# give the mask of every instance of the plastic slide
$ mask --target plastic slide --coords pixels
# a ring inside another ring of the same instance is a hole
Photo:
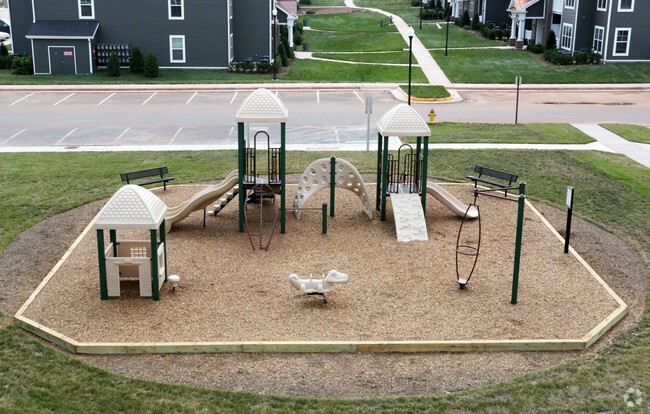
[[[434,183],[428,182],[426,191],[452,211],[459,216],[464,216],[468,206],[461,202],[440,186]],[[473,206],[467,213],[467,218],[478,218],[478,210]]]
[[[203,210],[220,198],[238,184],[238,170],[234,170],[223,180],[218,184],[207,187],[196,193],[190,198],[184,202],[174,207],[168,208],[166,218],[166,229],[168,233],[171,229],[172,224],[185,218],[191,213],[198,210]]]

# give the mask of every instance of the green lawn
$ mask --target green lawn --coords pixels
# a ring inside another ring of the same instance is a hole
[[[432,99],[436,99],[447,98],[451,96],[445,87],[440,85],[411,85],[411,97],[415,98]],[[400,85],[401,89],[408,95],[408,85]]]
[[[428,142],[435,143],[502,143],[535,144],[583,144],[595,141],[593,139],[576,128],[568,124],[546,123],[518,124],[459,123],[449,122],[430,123],[431,135]],[[415,138],[409,138],[409,142],[415,142]]]
[[[319,6],[317,7],[328,6],[344,6],[345,4],[344,0],[311,0],[311,4],[304,4],[304,7]]]
[[[650,63],[613,63],[605,65],[582,65],[560,66],[551,65],[541,59],[540,55],[520,51],[508,50],[491,50],[450,50],[446,58],[443,51],[432,51],[432,55],[438,64],[452,82],[461,83],[498,83],[513,84],[516,76],[522,76],[522,82],[531,84],[540,83],[645,83],[650,82]]]
[[[409,55],[408,51],[403,51],[401,52],[394,52],[378,53],[374,52],[362,53],[314,53],[313,56],[316,57],[328,59],[349,61],[356,62],[381,63],[386,63],[409,64]],[[417,62],[414,58],[412,63],[416,64]]]
[[[414,26],[415,32],[418,37],[427,48],[444,48],[446,43],[449,48],[481,47],[486,46],[504,46],[507,44],[501,41],[485,39],[473,31],[463,29],[451,23],[449,27],[449,38],[447,44],[446,37],[446,22],[440,22],[440,29],[435,25],[423,25],[422,32]],[[483,53],[482,50],[477,53]]]
[[[325,32],[310,30],[304,30],[305,38],[304,42],[309,43],[309,51],[333,51],[337,52],[344,51],[356,52],[369,51],[401,51],[408,48],[407,44],[401,36],[396,32],[374,33],[365,34],[354,32]]]
[[[310,27],[314,29],[353,32],[397,32],[395,25],[385,26],[380,26],[379,21],[386,21],[387,16],[374,12],[362,11],[360,12],[334,14],[325,14],[305,15],[301,17],[301,21],[307,19]]]
[[[601,124],[599,125],[622,137],[629,141],[637,142],[645,144],[650,144],[650,129],[644,126],[627,124]]]
[[[289,68],[289,72],[281,78],[284,80],[291,81],[298,81],[343,82],[387,82],[408,83],[408,67],[361,64],[351,64],[303,59],[297,61]],[[422,71],[419,67],[412,67],[412,82],[417,83],[427,83],[427,79]]]
[[[131,379],[90,366],[34,339],[14,326],[0,323],[0,412],[131,412],[135,413],[254,412],[282,413],[295,412],[333,412],[352,413],[376,411],[383,412],[623,412],[627,410],[624,394],[632,386],[644,392],[644,402],[637,412],[647,412],[650,392],[650,322],[646,298],[646,309],[633,332],[617,338],[615,345],[554,368],[529,374],[487,386],[445,395],[363,399],[327,400],[220,391]],[[563,208],[567,184],[577,187],[579,196],[574,212],[623,237],[647,259],[650,248],[650,235],[646,213],[650,195],[650,171],[620,155],[595,152],[488,150],[438,150],[429,152],[430,177],[459,181],[478,164],[515,172],[528,183],[527,192],[530,198]],[[168,164],[178,184],[223,177],[237,165],[234,151],[206,151],[200,152],[0,154],[0,178],[3,184],[0,200],[0,252],[11,238],[39,220],[94,200],[108,197],[122,185],[117,174],[122,171]],[[312,160],[333,155],[325,152],[289,152],[287,156],[288,173],[301,173]],[[342,156],[354,164],[361,173],[375,172],[376,152],[345,152]],[[528,353],[523,363],[534,363],[535,353]],[[462,359],[462,353],[453,357]]]

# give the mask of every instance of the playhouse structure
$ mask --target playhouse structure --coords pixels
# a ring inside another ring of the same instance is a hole
[[[120,296],[120,282],[127,279],[139,281],[140,296],[151,297],[157,302],[160,297],[160,288],[167,279],[167,267],[165,218],[168,207],[152,192],[136,185],[126,185],[119,189],[101,210],[96,219],[94,226],[97,232],[98,257],[100,280],[100,292],[102,300]],[[117,240],[117,230],[149,230],[151,240]],[[104,229],[109,231],[110,243],[105,248]]]

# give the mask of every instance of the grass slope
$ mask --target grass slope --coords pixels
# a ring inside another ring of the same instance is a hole
[[[629,141],[631,141],[646,144],[650,144],[650,128],[644,126],[627,124],[601,124],[599,125],[618,135]]]
[[[321,82],[398,82],[406,83],[408,80],[408,67],[378,65],[358,64],[351,64],[345,63],[320,61],[305,59],[303,60],[297,60],[289,69],[288,74],[282,77],[285,80],[298,81],[313,81],[316,79]],[[427,83],[427,79],[420,67],[412,67],[412,82],[417,83]]]
[[[447,395],[343,400],[321,400],[210,390],[127,378],[87,365],[33,339],[14,326],[0,324],[0,412],[159,412],[171,413],[220,412],[407,412],[473,411],[621,412],[627,409],[624,394],[629,387],[640,388],[645,397],[639,412],[646,412],[650,393],[650,325],[647,306],[639,325],[614,346],[564,365],[484,387]],[[623,236],[647,258],[650,241],[646,212],[650,194],[650,176],[647,169],[622,156],[595,152],[540,151],[487,151],[437,150],[430,153],[430,176],[461,182],[476,163],[519,173],[528,183],[527,193],[532,197],[562,208],[567,184],[575,185],[577,192],[575,212]],[[109,197],[121,184],[117,174],[122,171],[168,164],[178,184],[223,177],[237,165],[233,151],[152,153],[0,154],[2,189],[0,208],[2,222],[0,250],[17,234],[36,221],[95,199]],[[287,169],[289,173],[301,173],[310,161],[333,154],[310,152],[288,152]],[[343,155],[363,173],[375,172],[375,152],[347,152]]]

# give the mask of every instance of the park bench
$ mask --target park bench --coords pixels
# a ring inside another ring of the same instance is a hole
[[[510,188],[517,181],[518,175],[477,165],[474,169],[474,173],[478,173],[478,176],[467,175],[467,178],[475,182],[475,189],[480,182],[506,189],[505,193],[507,196],[507,188]],[[500,181],[495,181],[494,179],[502,180]],[[491,177],[489,179],[484,177]]]
[[[122,173],[120,174],[122,182],[126,180],[127,184],[131,184],[130,180],[131,181],[139,180],[144,178],[153,177],[160,177],[158,178],[149,180],[135,183],[134,184],[140,186],[162,182],[166,192],[166,183],[174,179],[173,177],[164,177],[165,174],[168,174],[168,169],[165,165],[165,167],[161,167],[137,171]]]

